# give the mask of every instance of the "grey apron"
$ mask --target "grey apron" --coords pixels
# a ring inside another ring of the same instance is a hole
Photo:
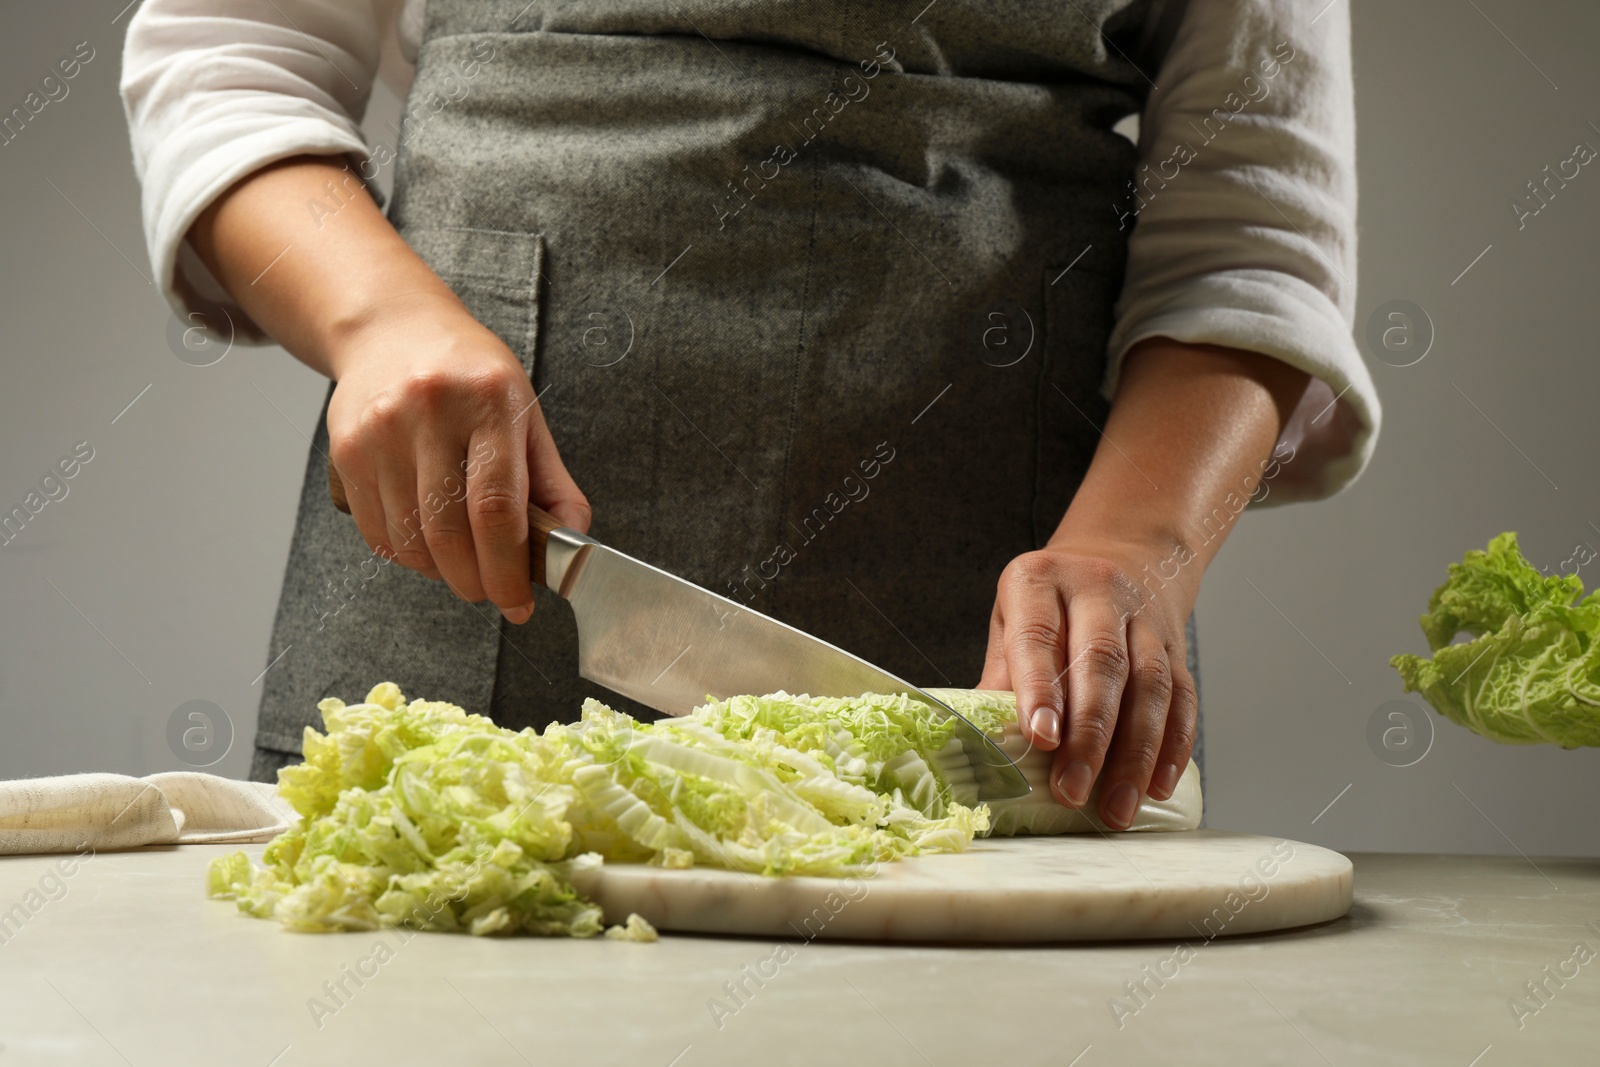
[[[1111,126],[1141,108],[1150,83],[1126,57],[1157,36],[1148,0],[952,0],[847,4],[820,0],[583,0],[430,0],[389,215],[407,241],[526,365],[563,458],[594,507],[594,537],[848,649],[917,684],[971,686],[980,678],[997,578],[1011,558],[1044,544],[1067,507],[1093,454],[1109,406],[1099,393],[1126,251],[1117,205],[1135,168],[1135,148]],[[586,695],[643,711],[577,677],[573,617],[563,601],[541,590],[533,621],[518,628],[425,578],[374,559],[351,521],[327,501],[324,423],[310,457],[267,670],[253,776],[265,780],[296,755],[324,695],[358,701],[376,681],[395,680],[408,696],[451,701],[517,729],[575,717]]]

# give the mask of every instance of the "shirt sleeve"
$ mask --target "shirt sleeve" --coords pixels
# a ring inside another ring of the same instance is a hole
[[[1126,278],[1108,351],[1107,396],[1113,395],[1122,360],[1133,345],[1149,336],[1224,346],[1270,355],[1311,374],[1312,386],[1289,421],[1275,454],[1280,461],[1263,502],[1274,504],[1329,496],[1353,482],[1370,458],[1382,416],[1376,390],[1352,336],[1356,266],[1356,174],[1348,5],[1284,0],[1190,0],[1163,59],[1140,124],[1138,169],[1124,199],[1113,210],[1130,227]]]
[[[377,73],[385,31],[392,31],[398,12],[393,0],[253,0],[224,4],[209,0],[146,0],[129,24],[120,87],[129,129],[135,170],[141,182],[143,226],[155,274],[175,311],[218,331],[225,315],[239,340],[263,341],[263,333],[223,290],[184,240],[193,221],[213,200],[241,178],[274,161],[300,154],[346,155],[360,162],[368,152],[359,125]]]

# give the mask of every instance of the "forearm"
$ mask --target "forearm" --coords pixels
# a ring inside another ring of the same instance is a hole
[[[1272,454],[1284,424],[1310,381],[1308,374],[1271,357],[1232,349],[1152,338],[1134,347],[1127,355],[1109,417],[1091,466],[1050,544],[1084,550],[1097,545],[1134,544],[1147,547],[1158,562],[1133,578],[1145,596],[1176,588],[1186,615],[1198,594],[1200,579],[1260,482],[1286,459]]]
[[[304,156],[270,165],[239,181],[207,208],[191,227],[188,238],[202,260],[225,288],[264,330],[300,360],[331,378],[340,378],[343,357],[359,334],[381,328],[391,312],[425,305],[430,311],[471,317],[449,289],[401,238],[353,173],[338,158]]]

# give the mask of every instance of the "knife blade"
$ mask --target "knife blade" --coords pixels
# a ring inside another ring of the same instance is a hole
[[[577,620],[580,675],[667,714],[683,715],[711,699],[782,691],[819,697],[856,697],[868,693],[903,694],[951,720],[975,779],[977,801],[1024,797],[1031,789],[1024,775],[993,741],[966,718],[922,690],[856,656],[807,633],[602,544],[570,528],[546,527],[543,568],[535,566],[535,579],[568,600]]]

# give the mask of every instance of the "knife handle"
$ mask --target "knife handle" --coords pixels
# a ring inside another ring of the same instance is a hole
[[[542,586],[546,585],[546,558],[549,533],[564,526],[557,518],[530,502],[528,508],[530,560],[532,581]],[[349,515],[350,509],[344,484],[333,462],[330,457],[327,467],[328,481],[330,496],[337,509]]]

